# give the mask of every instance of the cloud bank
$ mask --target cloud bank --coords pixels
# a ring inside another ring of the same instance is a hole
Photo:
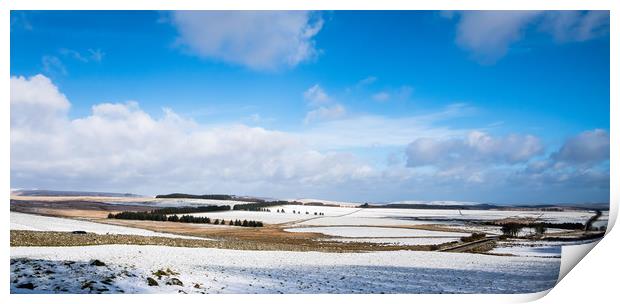
[[[159,118],[147,113],[135,101],[95,104],[87,116],[69,118],[70,102],[50,79],[40,74],[31,77],[11,76],[11,188],[38,188],[130,192],[146,194],[173,192],[250,194],[280,197],[317,197],[363,201],[374,200],[430,199],[479,200],[499,202],[608,200],[609,189],[609,133],[600,129],[584,131],[569,138],[557,149],[549,151],[540,138],[529,134],[514,134],[496,136],[482,130],[446,128],[440,124],[467,111],[465,105],[454,105],[435,113],[403,118],[389,118],[368,115],[343,117],[312,124],[302,131],[286,132],[239,124],[211,125],[200,124],[164,108]],[[384,163],[371,161],[365,153],[392,151]]]

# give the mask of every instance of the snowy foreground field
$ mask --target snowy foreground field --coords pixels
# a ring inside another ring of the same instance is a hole
[[[553,288],[558,277],[562,246],[590,242],[600,230],[567,229],[563,226],[551,225],[541,233],[527,226],[508,236],[495,221],[531,222],[591,224],[595,227],[606,227],[609,212],[599,214],[589,210],[495,209],[490,210],[362,208],[340,203],[329,206],[305,205],[286,205],[268,206],[260,211],[235,210],[194,213],[190,215],[226,220],[226,225],[117,219],[108,219],[106,213],[88,211],[99,208],[120,212],[140,206],[150,208],[245,204],[237,201],[158,199],[139,201],[99,200],[95,203],[63,204],[51,200],[41,207],[40,201],[21,201],[10,214],[11,244],[11,293],[531,293]],[[231,220],[262,221],[265,227],[229,226]],[[52,217],[41,211],[55,204],[65,217]],[[148,237],[162,237],[168,240],[152,240]]]
[[[41,293],[58,292],[81,293],[97,292],[108,293],[330,293],[528,293],[553,288],[558,276],[560,260],[553,258],[513,257],[458,253],[391,251],[364,253],[338,253],[263,251],[248,251],[202,248],[183,248],[155,246],[108,245],[104,246],[69,247],[11,247],[11,293]]]

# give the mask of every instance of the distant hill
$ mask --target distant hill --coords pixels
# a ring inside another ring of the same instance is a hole
[[[101,192],[79,191],[46,190],[23,190],[12,190],[11,193],[12,195],[27,196],[80,196],[103,197],[141,197],[143,196],[135,194],[129,193],[123,193]]]
[[[173,199],[197,199],[220,200],[224,200],[237,201],[250,202],[263,203],[261,202],[273,201],[268,199],[246,196],[240,196],[224,194],[206,194],[200,195],[181,193],[173,193],[171,194],[164,194],[156,195],[155,199],[156,198]]]
[[[451,209],[474,210],[484,210],[501,208],[500,206],[488,204],[468,204],[464,205],[454,204],[437,204],[415,203],[408,202],[406,203],[398,203],[376,204],[369,204],[367,203],[359,205],[359,207],[364,208],[384,208],[407,209]]]
[[[497,210],[529,210],[552,211],[585,210],[609,210],[609,204],[599,203],[567,204],[541,204],[519,205],[501,205],[482,203],[460,202],[450,201],[442,202],[405,201],[407,202],[399,202],[383,204],[370,204],[366,203],[358,206],[362,208],[384,208],[407,209],[450,209],[473,210],[488,210],[492,209]]]
[[[302,198],[281,200],[261,197],[243,196],[224,194],[209,194],[199,195],[180,193],[157,195],[156,198],[182,199],[200,199],[223,200],[240,201],[257,203],[280,202],[288,202],[292,204],[298,204],[324,206],[336,206],[370,208],[420,209],[450,209],[473,210],[534,210],[547,211],[588,210],[609,210],[609,204],[599,203],[565,204],[561,203],[551,204],[495,204],[461,201],[413,201],[415,200],[380,203],[361,203]]]

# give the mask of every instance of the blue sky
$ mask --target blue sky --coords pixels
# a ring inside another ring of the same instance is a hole
[[[609,19],[607,12],[240,12],[48,12],[12,11],[11,16],[12,187],[126,191],[150,194],[175,191],[231,193],[283,197],[308,197],[364,201],[423,200],[466,200],[507,203],[530,202],[608,202],[609,192]],[[158,157],[157,152],[172,145],[197,152],[166,152]],[[159,147],[148,140],[162,137],[172,131],[178,142],[162,139]],[[81,149],[85,145],[106,145],[101,149]],[[163,175],[158,168],[177,168]],[[263,145],[274,145],[272,152]]]

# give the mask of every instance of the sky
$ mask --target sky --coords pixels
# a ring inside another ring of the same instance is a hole
[[[148,195],[176,192],[221,193],[278,198],[310,198],[367,202],[386,202],[410,200],[450,200],[505,204],[609,202],[609,130],[610,126],[609,15],[607,11],[314,11],[217,11],[11,11],[11,188],[127,192]]]

